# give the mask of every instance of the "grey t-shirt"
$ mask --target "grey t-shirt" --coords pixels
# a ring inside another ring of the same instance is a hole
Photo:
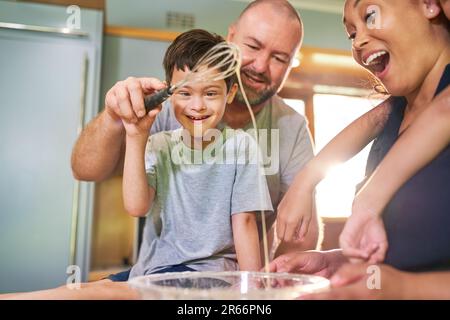
[[[207,147],[205,151],[191,149],[182,142],[182,128],[171,132],[161,132],[150,136],[147,146],[145,159],[148,182],[156,191],[155,200],[147,218],[143,236],[143,242],[137,262],[131,271],[130,278],[154,272],[171,265],[184,264],[197,271],[209,271],[238,270],[233,242],[231,218],[233,214],[263,210],[273,211],[266,181],[255,158],[256,145],[253,137],[241,130],[223,130],[220,137]]]
[[[295,176],[303,167],[308,161],[314,157],[313,146],[311,136],[305,118],[290,107],[278,96],[274,96],[264,108],[255,116],[257,125],[259,132],[259,143],[270,162],[265,164],[267,182],[275,214],[278,205],[284,195],[287,191]],[[181,126],[175,117],[173,110],[169,101],[166,101],[163,106],[154,123],[151,130],[152,133],[168,130],[173,130]],[[276,215],[274,214],[268,217],[267,225],[270,226],[274,222]],[[253,128],[252,123],[248,123],[242,130],[246,131]],[[265,137],[261,129],[266,130],[267,135]],[[264,151],[264,144],[268,146],[267,151]],[[222,122],[221,127],[225,127]]]

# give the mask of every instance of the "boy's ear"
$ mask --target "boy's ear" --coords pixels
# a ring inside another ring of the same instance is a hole
[[[235,82],[230,89],[228,95],[227,100],[227,104],[231,104],[232,103],[234,99],[238,89],[238,86]]]
[[[441,12],[441,7],[439,3],[439,0],[421,0],[421,8],[424,15],[427,19],[433,19],[437,17]]]

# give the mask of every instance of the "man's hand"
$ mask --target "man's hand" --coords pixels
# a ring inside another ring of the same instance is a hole
[[[139,119],[144,117],[146,114],[144,103],[144,97],[166,87],[164,83],[155,78],[136,78],[130,77],[125,80],[117,82],[107,93],[105,99],[105,110],[109,116],[115,120],[122,120],[129,123],[137,123]]]
[[[269,272],[280,272],[297,273],[310,274],[320,276],[327,278],[331,277],[333,274],[345,261],[340,250],[334,250],[330,251],[316,251],[292,252],[280,256],[274,259],[269,265]]]
[[[381,213],[375,212],[370,209],[366,209],[364,205],[359,205],[357,200],[355,200],[352,210],[352,214],[347,221],[339,238],[340,246],[343,250],[343,254],[353,261],[363,260],[373,264],[383,262],[388,247],[388,243],[386,233],[382,219]]]
[[[393,299],[401,299],[405,298],[404,285],[408,280],[408,274],[386,265],[354,264],[346,264],[335,273],[330,279],[331,287],[329,291],[321,293],[303,296],[299,299],[327,300],[370,299],[378,299],[382,300]],[[379,287],[376,286],[378,280]]]

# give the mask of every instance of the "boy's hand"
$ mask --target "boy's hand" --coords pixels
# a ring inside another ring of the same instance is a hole
[[[107,93],[105,99],[105,110],[108,115],[115,120],[121,120],[124,122],[133,123],[137,123],[139,119],[144,117],[146,115],[144,103],[144,97],[166,87],[164,83],[155,78],[136,78],[130,77],[125,80],[117,82]]]
[[[293,241],[303,241],[308,231],[309,225],[311,220],[314,201],[314,190],[295,183],[293,183],[278,206],[278,211],[277,215],[276,228],[277,236],[280,241],[292,242]]]
[[[383,221],[380,213],[374,211],[369,209],[365,209],[365,205],[360,205],[356,199],[355,200],[352,210],[352,214],[347,221],[341,234],[339,239],[340,245],[343,250],[343,254],[348,257],[352,261],[364,260],[370,263],[379,263],[383,261],[388,247],[388,243]]]
[[[132,123],[122,119],[122,122],[125,128],[126,136],[130,138],[141,138],[146,140],[149,135],[150,129],[155,120],[157,115],[161,109],[161,105],[157,108],[152,110],[144,117],[139,119],[136,123]]]

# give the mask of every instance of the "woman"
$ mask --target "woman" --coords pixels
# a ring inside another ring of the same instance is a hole
[[[371,117],[362,117],[367,123],[356,129],[345,129],[341,135],[354,138],[363,146],[375,131],[376,138],[368,159],[367,176],[379,174],[375,170],[393,147],[399,136],[418,131],[416,123],[437,104],[448,109],[448,89],[437,99],[432,99],[447,87],[450,80],[450,40],[448,19],[444,16],[438,2],[422,0],[405,2],[375,0],[369,1],[347,0],[344,11],[344,23],[353,45],[353,54],[356,61],[377,77],[392,96],[386,103],[373,112]],[[396,268],[381,266],[379,272],[386,284],[393,285],[388,288],[384,286],[386,296],[382,295],[383,291],[378,291],[381,298],[419,298],[416,290],[397,284],[404,279],[413,284],[429,288],[425,297],[442,297],[444,287],[450,285],[449,272],[431,272],[437,270],[450,270],[450,200],[447,193],[450,188],[450,149],[445,139],[433,151],[437,157],[410,179],[389,199],[375,198],[375,202],[388,201],[387,205],[373,208],[370,197],[358,197],[353,207],[353,215],[345,227],[341,242],[348,257],[362,258],[372,262],[382,261],[386,255],[385,262]],[[294,253],[277,258],[271,265],[272,271],[292,271],[330,276],[347,260],[342,251],[299,253]],[[355,149],[347,148],[344,153],[335,141],[328,146],[302,171],[280,205],[281,211],[290,212],[296,205],[298,216],[305,204],[298,204],[298,195],[303,197],[322,177],[318,164],[329,164],[328,155],[335,151],[334,158],[345,158]],[[370,292],[365,284],[367,264],[342,268],[332,279],[333,286],[352,285],[319,297],[339,297],[339,292],[345,297],[367,297]],[[366,190],[377,190],[368,186],[378,185],[379,194],[392,192],[392,186],[387,186],[384,191],[382,178],[368,183]],[[404,271],[425,271],[420,274],[412,274]],[[358,132],[364,136],[351,136]],[[414,25],[414,33],[409,31]],[[389,177],[385,175],[384,183]]]

